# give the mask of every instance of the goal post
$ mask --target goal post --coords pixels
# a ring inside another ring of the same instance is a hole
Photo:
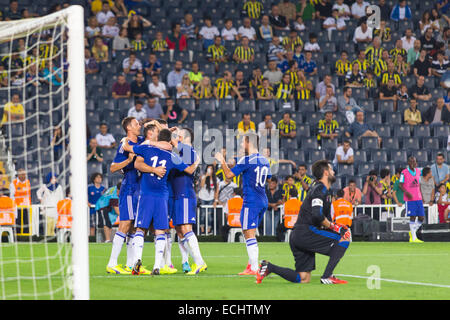
[[[32,34],[38,33],[40,38],[40,33],[61,27],[62,31],[60,37],[64,37],[64,32],[67,32],[67,41],[64,45],[67,49],[67,87],[68,96],[67,101],[68,106],[67,117],[69,125],[67,130],[69,161],[69,173],[68,178],[72,200],[72,212],[73,220],[71,232],[71,253],[72,261],[66,274],[69,279],[64,279],[72,293],[72,299],[85,300],[90,298],[89,291],[88,216],[87,181],[86,128],[85,66],[84,55],[84,8],[78,5],[74,5],[60,11],[41,17],[0,23],[0,43],[10,42],[11,49],[13,41],[22,38],[30,39]],[[8,95],[10,100],[12,88],[8,87]],[[23,91],[28,81],[24,80]],[[63,98],[62,106],[67,102]],[[25,142],[25,155],[27,151]],[[40,169],[42,163],[38,163]],[[6,278],[1,274],[2,279]],[[21,279],[19,274],[18,281]],[[23,70],[27,70],[25,66]]]

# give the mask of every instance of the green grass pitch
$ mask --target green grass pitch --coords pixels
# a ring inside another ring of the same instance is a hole
[[[450,243],[380,243],[358,242],[352,243],[346,254],[335,270],[335,274],[350,282],[345,285],[324,286],[318,283],[329,257],[316,255],[316,269],[309,284],[292,284],[275,275],[271,275],[265,279],[262,284],[256,285],[254,276],[237,276],[245,268],[247,261],[245,243],[223,243],[201,242],[200,247],[208,267],[207,271],[196,276],[187,276],[181,272],[180,254],[177,243],[173,244],[172,255],[173,263],[180,271],[173,275],[150,276],[112,275],[107,274],[105,269],[110,254],[111,244],[90,244],[90,291],[91,299],[149,299],[168,300],[172,299],[191,300],[213,300],[296,299],[444,299],[450,299],[450,278],[447,273],[450,262]],[[1,250],[2,268],[0,268],[0,275],[3,280],[0,295],[9,299],[16,299],[19,289],[24,299],[34,299],[38,293],[38,299],[63,299],[65,291],[61,289],[60,258],[55,252],[58,247],[63,254],[67,252],[55,243],[47,244],[47,254],[52,258],[35,261],[34,266],[28,260],[32,246],[34,257],[44,256],[45,246],[41,244],[20,244],[16,247],[3,244]],[[260,257],[282,266],[293,268],[294,262],[288,243],[259,242]],[[154,261],[154,243],[146,242],[144,246],[143,263],[151,269]],[[376,282],[367,278],[377,275],[370,271],[372,265],[380,271],[379,289]],[[20,268],[14,263],[9,263],[18,252],[21,257]],[[54,275],[50,282],[48,277],[41,277],[49,267]],[[17,276],[18,271],[23,278],[19,284],[11,279]],[[119,261],[124,263],[126,250],[124,245]],[[48,294],[50,283],[54,292],[52,297]],[[38,279],[34,280],[28,278],[33,272]],[[370,289],[368,283],[375,288]]]

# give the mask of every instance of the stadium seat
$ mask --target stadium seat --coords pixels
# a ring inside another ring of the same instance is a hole
[[[431,135],[430,131],[430,127],[426,125],[415,125],[413,131],[413,136],[416,137],[430,137]]]
[[[421,143],[422,149],[427,150],[436,150],[440,149],[439,142],[439,138],[435,137],[423,137],[421,141]]]
[[[296,139],[287,138],[283,138],[281,139],[280,140],[280,147],[284,149],[296,149],[298,148],[298,144]]]
[[[246,99],[242,101],[238,101],[238,111],[243,112],[252,112],[256,111],[256,108],[255,101],[251,99]]]
[[[214,111],[216,110],[216,100],[214,99],[201,99],[199,103],[199,111],[203,112]]]
[[[179,99],[178,98],[177,103],[180,107],[180,108],[184,109],[188,111],[195,111],[195,99]]]
[[[419,144],[419,138],[415,137],[409,137],[411,138],[405,137],[404,137],[402,141],[402,149],[406,149],[407,150],[411,149],[414,150],[418,150],[420,149]]]
[[[364,112],[374,112],[375,110],[374,103],[372,99],[358,99],[358,105],[362,108]]]
[[[362,137],[361,140],[361,145],[363,149],[377,149],[378,147],[378,139],[375,137]]]
[[[340,164],[338,165],[337,174],[340,176],[348,175],[350,176],[354,175],[354,166],[352,165],[344,164]]]
[[[321,144],[322,150],[330,151],[328,150],[332,151],[334,157],[334,153],[338,146],[338,142],[337,139],[332,139],[334,140],[328,139],[323,139],[321,140]]]
[[[381,113],[375,112],[366,112],[365,116],[364,118],[367,123],[372,124],[381,124],[382,122],[382,118]]]
[[[401,114],[396,112],[388,112],[384,113],[384,123],[394,125],[399,125],[403,123]]]
[[[303,150],[293,149],[288,149],[287,155],[287,159],[293,161],[298,164],[305,163],[305,156]]]
[[[411,155],[415,157],[418,162],[428,162],[428,152],[425,150],[414,150],[414,152],[412,152],[408,155]]]
[[[390,112],[394,112],[394,102],[390,100],[379,100],[378,103],[378,110],[383,113]]]
[[[298,103],[298,110],[301,112],[306,112],[304,113],[311,112],[315,112],[316,110],[315,106],[315,102],[312,98],[311,100],[299,100]]]
[[[326,154],[324,150],[309,150],[308,152],[309,156],[309,160],[313,163],[319,160],[323,160],[326,159]]]
[[[383,138],[386,137],[391,137],[391,126],[389,125],[379,124],[374,126],[375,131],[377,132],[379,136]]]
[[[410,137],[410,126],[408,125],[398,125],[394,127],[394,136],[399,137]]]
[[[363,176],[364,176],[368,175],[370,171],[375,169],[375,165],[372,163],[366,163],[364,164],[360,164],[358,167],[358,175]]]
[[[283,163],[278,165],[278,170],[277,175],[281,177],[285,177],[293,174],[293,169],[291,164],[285,164]]]
[[[371,150],[371,161],[375,163],[380,162],[387,162],[387,152],[384,150]]]
[[[406,151],[402,150],[391,150],[389,151],[390,155],[390,160],[397,163],[398,162],[407,162],[407,155]]]
[[[354,150],[354,163],[357,164],[367,162],[367,156],[366,151],[362,150]]]
[[[450,129],[448,125],[444,125],[440,126],[435,126],[432,128],[433,136],[436,137],[448,137],[448,136],[450,133]]]
[[[308,138],[304,137],[300,139],[301,143],[301,147],[304,151],[305,150],[309,149],[316,150],[318,149],[318,145],[317,140],[315,137],[310,137]]]

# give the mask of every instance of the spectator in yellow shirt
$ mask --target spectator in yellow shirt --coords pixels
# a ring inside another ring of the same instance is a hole
[[[2,125],[8,122],[12,122],[23,121],[25,117],[24,107],[21,103],[20,97],[17,93],[12,95],[11,101],[5,104],[3,111]]]
[[[255,122],[251,121],[250,113],[246,112],[248,113],[244,113],[242,119],[238,124],[238,134],[250,132],[248,131],[256,132]]]

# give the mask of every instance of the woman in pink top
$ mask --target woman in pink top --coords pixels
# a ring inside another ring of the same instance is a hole
[[[361,204],[362,194],[360,189],[356,187],[356,183],[354,180],[350,180],[348,186],[344,188],[344,196],[343,198],[348,201],[354,206],[359,206],[357,205]]]
[[[399,188],[404,192],[404,197],[406,208],[407,216],[411,217],[410,218],[410,242],[424,242],[416,238],[416,233],[422,224],[425,216],[420,187],[419,181],[421,172],[417,168],[417,162],[415,156],[410,156],[408,159],[408,167],[402,171],[399,182],[400,182]]]

